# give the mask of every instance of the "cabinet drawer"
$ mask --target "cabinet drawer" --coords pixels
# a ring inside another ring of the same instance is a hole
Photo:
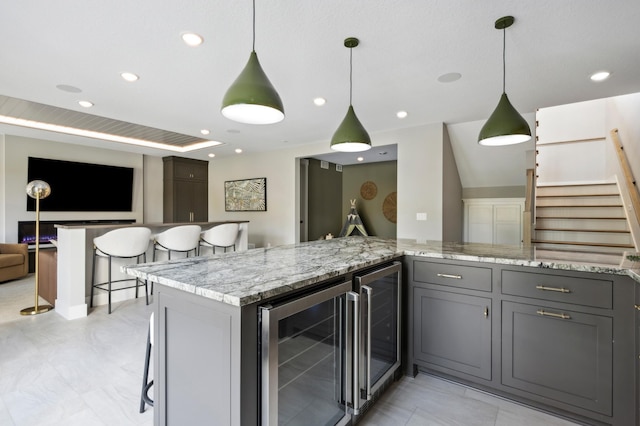
[[[613,319],[609,317],[547,308],[542,305],[532,305],[503,301],[502,309],[502,384],[526,392],[528,398],[563,408],[577,407],[608,416],[612,416],[613,384]]]
[[[503,270],[502,275],[502,293],[505,294],[580,305],[611,309],[613,302],[613,286],[611,281],[605,280],[575,277],[563,275]]]
[[[492,289],[492,269],[488,268],[457,265],[451,264],[432,262],[418,261],[414,261],[413,276],[414,281],[419,282],[437,284],[490,292]]]

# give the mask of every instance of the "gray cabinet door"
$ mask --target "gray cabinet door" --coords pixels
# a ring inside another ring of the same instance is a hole
[[[492,300],[487,298],[427,289],[413,286],[413,299],[414,361],[419,365],[452,374],[460,372],[491,381],[491,326]]]
[[[613,319],[609,317],[559,309],[547,308],[542,305],[533,305],[504,301],[502,305],[502,384],[527,392],[528,398],[558,406],[557,402],[611,416],[612,412],[613,360]]]

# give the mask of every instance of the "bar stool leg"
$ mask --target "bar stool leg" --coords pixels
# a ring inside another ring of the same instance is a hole
[[[96,250],[94,247],[93,253],[92,274],[92,278],[90,296],[90,307],[93,307],[93,299],[94,293],[95,279],[96,259]]]
[[[109,255],[108,258],[108,314],[111,314],[111,295],[112,289],[111,284],[112,286],[112,275],[111,271],[112,265],[112,256]]]

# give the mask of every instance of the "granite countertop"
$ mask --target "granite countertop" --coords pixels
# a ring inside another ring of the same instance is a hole
[[[333,277],[388,261],[406,255],[445,259],[503,264],[565,270],[627,275],[640,283],[640,269],[621,268],[619,264],[605,263],[586,254],[574,253],[562,260],[537,258],[535,249],[531,247],[508,246],[468,243],[451,243],[435,241],[418,241],[406,239],[386,239],[375,237],[347,237],[222,254],[126,266],[122,269],[131,275],[236,306],[242,306],[312,285]]]

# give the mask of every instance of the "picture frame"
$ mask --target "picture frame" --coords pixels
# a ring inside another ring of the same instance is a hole
[[[225,211],[231,212],[248,211],[267,211],[266,184],[266,177],[257,178],[227,181],[224,182],[225,205]]]

